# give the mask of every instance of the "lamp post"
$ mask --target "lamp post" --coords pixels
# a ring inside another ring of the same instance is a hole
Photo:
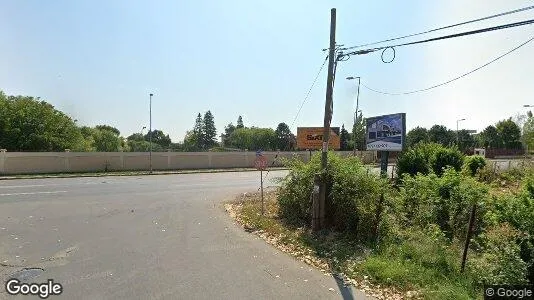
[[[143,126],[141,130],[141,135],[143,135],[143,130],[147,129],[146,128],[146,126]]]
[[[358,121],[359,103],[359,94],[361,78],[359,76],[355,77],[350,76],[350,77],[345,78],[348,80],[352,80],[357,79],[358,81],[357,92],[356,103],[356,107],[354,115],[354,123],[353,128],[355,127]],[[354,145],[353,154],[356,155],[357,146],[356,139],[356,132],[354,132]]]
[[[151,111],[152,105],[152,99],[153,93],[150,93],[149,96],[149,116],[150,114],[149,121],[149,144],[150,142],[149,149],[149,161],[150,171],[148,172],[152,173],[152,115]]]
[[[459,119],[456,121],[457,125],[456,136],[457,134],[457,144],[459,147],[459,123],[460,121],[464,121],[467,119],[463,118],[461,119]]]

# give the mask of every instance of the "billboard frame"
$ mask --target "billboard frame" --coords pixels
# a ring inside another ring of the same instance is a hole
[[[406,113],[396,113],[392,114],[389,114],[377,116],[370,117],[365,119],[365,149],[368,151],[391,151],[400,152],[405,150],[406,146]],[[401,122],[401,149],[386,148],[378,149],[368,149],[369,143],[369,124],[377,121],[378,120],[383,119],[387,117],[392,117],[395,116],[400,116]]]

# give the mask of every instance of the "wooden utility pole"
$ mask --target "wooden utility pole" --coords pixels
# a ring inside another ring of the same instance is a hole
[[[332,7],[331,12],[330,38],[328,71],[325,108],[324,125],[321,164],[321,181],[319,195],[319,201],[317,201],[318,209],[315,208],[311,211],[318,211],[319,214],[318,219],[318,223],[315,229],[318,230],[323,228],[325,223],[325,213],[327,181],[326,175],[328,147],[330,128],[333,110],[333,91],[335,60],[336,60],[335,53],[335,49],[336,43],[335,39],[336,25],[336,9]]]

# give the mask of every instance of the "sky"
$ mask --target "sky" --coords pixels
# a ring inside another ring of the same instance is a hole
[[[152,127],[169,133],[174,142],[182,140],[187,130],[192,129],[197,114],[212,110],[219,135],[226,125],[242,115],[246,126],[275,128],[279,122],[286,122],[296,134],[296,127],[323,126],[326,73],[324,68],[297,118],[297,112],[325,57],[323,49],[329,46],[330,8],[337,8],[336,43],[351,46],[404,35],[533,5],[533,1],[515,0],[377,1],[262,1],[171,0],[167,1],[99,0],[0,0],[0,89],[9,95],[38,96],[65,112],[82,125],[107,124],[118,128],[123,136],[142,131],[143,126],[149,127],[149,93],[153,93],[152,112]],[[428,127],[439,123],[456,130],[456,120],[464,118],[459,128],[481,130],[497,121],[525,112],[524,104],[534,104],[534,78],[533,42],[481,70],[451,84],[422,93],[398,96],[381,95],[360,87],[359,106],[365,117],[404,112],[408,129],[418,126]],[[395,48],[395,60],[387,64],[382,62],[380,52],[353,57],[338,64],[334,94],[334,110],[332,126],[352,126],[358,82],[345,80],[346,76],[361,76],[363,84],[374,89],[390,92],[401,92],[425,88],[448,80],[477,67],[510,50],[534,36],[534,24],[510,29],[424,44]],[[441,31],[405,40],[410,41],[525,20],[534,18],[534,10]],[[391,58],[390,50],[383,55]]]

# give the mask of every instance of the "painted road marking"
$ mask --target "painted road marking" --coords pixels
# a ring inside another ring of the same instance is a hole
[[[0,196],[9,196],[26,195],[45,194],[54,194],[61,193],[65,193],[68,191],[44,191],[42,192],[28,192],[12,193],[8,193],[0,194]]]

